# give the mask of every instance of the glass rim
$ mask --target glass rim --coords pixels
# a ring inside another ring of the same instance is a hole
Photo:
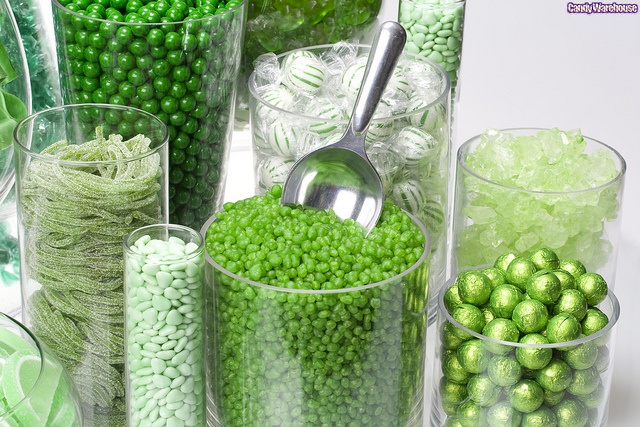
[[[42,346],[39,340],[24,324],[10,316],[0,311],[0,318],[11,323],[21,331],[27,334],[28,337],[33,340],[35,350],[36,350],[40,363],[40,367],[37,378],[30,390],[25,395],[20,401],[3,412],[0,412],[0,421],[8,414],[10,415],[25,402],[29,400],[38,388],[43,378],[46,356]]]
[[[176,231],[184,231],[197,238],[197,250],[185,255],[185,258],[191,258],[198,255],[199,252],[205,248],[205,240],[201,233],[194,229],[184,225],[168,223],[159,223],[157,224],[151,224],[136,229],[127,234],[123,240],[124,252],[127,256],[132,256],[136,257],[140,256],[144,256],[149,263],[156,264],[175,263],[175,260],[170,261],[156,260],[149,260],[146,255],[135,252],[131,248],[135,242],[131,242],[132,237],[139,233],[145,233],[152,230],[163,230],[167,231],[171,230]]]
[[[449,8],[453,6],[463,5],[466,4],[467,0],[451,0],[446,3],[427,3],[423,1],[419,0],[399,0],[399,5],[400,7],[403,3],[407,4],[408,3],[422,9],[431,9],[440,10]]]
[[[115,104],[91,103],[81,103],[56,106],[36,112],[28,116],[19,122],[13,131],[13,146],[19,151],[39,160],[49,163],[54,163],[65,166],[82,167],[110,165],[117,165],[134,161],[138,161],[156,154],[167,146],[169,142],[169,131],[167,125],[158,117],[144,110],[134,107]],[[38,118],[51,114],[55,114],[67,110],[91,109],[92,108],[121,110],[124,111],[132,111],[143,115],[160,125],[163,135],[160,139],[159,143],[145,152],[137,155],[113,160],[81,161],[57,159],[51,156],[33,151],[30,147],[25,146],[19,137],[19,133],[23,128]]]
[[[602,336],[612,331],[617,324],[620,316],[620,306],[619,301],[612,290],[610,288],[604,301],[610,301],[612,311],[611,316],[607,315],[609,322],[601,329],[589,335],[573,340],[559,343],[537,344],[514,342],[501,340],[486,336],[480,333],[474,331],[461,324],[451,316],[444,303],[444,298],[446,291],[456,282],[455,278],[451,278],[445,284],[438,296],[438,308],[443,313],[445,320],[449,322],[459,329],[471,335],[475,338],[492,343],[519,348],[545,348],[558,349],[568,347],[573,347],[587,342],[596,340]]]
[[[204,251],[206,262],[210,264],[218,271],[233,279],[249,285],[277,292],[301,294],[312,294],[316,295],[337,294],[360,291],[379,287],[394,282],[400,279],[416,270],[426,262],[431,251],[431,240],[427,230],[420,220],[411,214],[403,210],[409,217],[423,235],[425,239],[421,256],[415,263],[404,271],[394,276],[384,280],[356,287],[352,287],[336,289],[315,290],[311,289],[297,289],[280,287],[254,281],[231,272],[226,269],[213,260],[207,250]],[[219,219],[213,214],[202,227],[200,234],[202,235],[206,246],[206,234],[211,223]]]
[[[126,26],[145,26],[152,27],[164,25],[174,25],[201,22],[219,17],[223,17],[232,12],[236,11],[248,3],[249,0],[241,0],[237,6],[224,12],[200,18],[179,21],[163,22],[152,22],[154,23],[147,22],[143,23],[119,21],[115,21],[103,18],[100,18],[83,15],[75,11],[69,9],[65,6],[61,4],[59,0],[52,0],[52,4],[58,9],[82,19],[104,23],[108,23]]]
[[[623,179],[626,173],[627,166],[624,157],[614,148],[600,141],[588,136],[582,135],[583,139],[596,143],[608,151],[613,154],[614,160],[616,157],[620,164],[619,170],[616,176],[607,182],[594,187],[579,190],[555,191],[532,190],[499,183],[481,175],[469,167],[464,156],[466,149],[473,143],[478,141],[484,133],[475,135],[467,140],[458,148],[456,157],[458,165],[468,174],[488,184],[513,191],[522,193],[542,195],[562,195],[586,193],[606,188]],[[506,128],[496,129],[500,132],[522,132],[521,135],[525,132],[530,132],[529,136],[533,136],[533,131],[539,131],[550,130],[554,128],[530,128],[522,127],[520,128]]]
[[[429,59],[412,53],[407,51],[403,51],[400,58],[402,60],[402,55],[428,64],[437,70],[443,78],[444,85],[439,95],[435,100],[420,108],[412,111],[386,117],[373,118],[370,123],[382,122],[389,120],[401,119],[408,116],[419,114],[441,104],[446,105],[448,114],[450,114],[447,99],[450,95],[451,85],[450,77],[443,67]],[[247,86],[252,97],[256,99],[259,103],[275,111],[291,116],[302,119],[314,121],[320,120],[324,123],[348,125],[349,119],[332,119],[315,117],[293,112],[274,105],[266,101],[258,92],[256,85],[256,73],[254,69],[249,77]],[[278,61],[285,56],[300,51],[327,50],[335,46],[337,43],[332,44],[324,44],[298,48],[276,55]],[[368,48],[367,55],[370,51],[372,45],[359,43],[352,44],[359,50]]]

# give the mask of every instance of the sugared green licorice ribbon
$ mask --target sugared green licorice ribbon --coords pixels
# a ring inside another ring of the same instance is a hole
[[[43,286],[29,298],[28,307],[34,331],[58,356],[72,375],[79,389],[85,408],[95,426],[121,426],[125,424],[123,297],[123,240],[128,233],[142,226],[158,223],[161,219],[159,194],[160,157],[157,153],[148,155],[150,140],[142,135],[124,141],[120,135],[102,136],[102,128],[96,128],[96,139],[79,145],[70,145],[65,141],[56,142],[41,153],[52,161],[38,157],[32,159],[22,181],[20,198],[23,226],[28,237],[25,243],[28,276]]]

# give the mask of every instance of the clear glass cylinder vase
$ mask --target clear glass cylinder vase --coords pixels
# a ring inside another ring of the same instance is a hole
[[[167,221],[167,128],[159,119],[146,112],[129,107],[91,104],[83,104],[51,108],[30,116],[19,124],[15,132],[17,200],[23,320],[36,336],[47,345],[65,366],[79,388],[85,419],[85,426],[125,426],[126,406],[124,364],[124,308],[123,241],[127,234],[140,227]]]

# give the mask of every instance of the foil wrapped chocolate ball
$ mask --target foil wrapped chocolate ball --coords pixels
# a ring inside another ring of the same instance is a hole
[[[555,274],[548,270],[540,270],[533,274],[527,281],[525,286],[526,292],[532,299],[536,299],[544,304],[549,305],[554,304],[560,296],[562,289],[560,281]]]
[[[583,263],[578,260],[572,259],[564,259],[559,262],[558,268],[568,272],[572,275],[574,279],[576,279],[587,272],[586,268]]]
[[[534,263],[525,257],[518,257],[509,263],[506,272],[506,276],[507,282],[517,286],[522,290],[525,291],[527,282],[532,275],[536,273],[537,269]]]
[[[554,392],[564,391],[571,382],[573,375],[573,371],[569,365],[564,361],[558,358],[552,358],[552,360],[542,369],[535,371],[535,379],[537,383],[545,389]]]
[[[480,270],[490,281],[493,289],[497,287],[506,283],[506,275],[505,271],[497,267],[487,267]]]
[[[496,340],[512,342],[518,342],[520,334],[518,329],[513,321],[509,319],[500,318],[496,318],[485,325],[482,331],[482,334]],[[494,342],[487,341],[486,346],[489,351],[495,354],[504,355],[512,351],[511,346]]]
[[[481,272],[474,270],[470,270],[459,274],[455,283],[457,284],[460,297],[464,302],[480,306],[486,303],[490,298],[492,287],[491,281]]]
[[[545,305],[539,301],[534,299],[526,299],[518,304],[514,309],[512,315],[512,319],[519,330],[525,334],[533,333],[542,331],[546,328],[548,320],[548,311]]]
[[[561,355],[562,359],[572,368],[577,370],[590,368],[595,365],[598,358],[598,348],[593,341],[586,341],[562,352]]]
[[[527,379],[523,379],[508,390],[509,401],[514,409],[524,413],[529,413],[538,409],[544,401],[544,389],[535,381]]]
[[[519,288],[510,284],[503,284],[494,288],[490,295],[489,304],[495,316],[504,318],[511,319],[514,308],[523,300],[523,294]]]
[[[470,378],[467,384],[467,390],[469,398],[479,405],[483,407],[489,406],[495,404],[500,396],[501,388],[491,381],[489,377],[485,374],[479,374]]]
[[[522,418],[522,414],[513,408],[509,402],[505,401],[500,401],[490,407],[487,411],[487,424],[492,427],[515,427],[520,426]]]
[[[552,271],[560,281],[562,290],[572,289],[576,288],[575,284],[575,280],[572,274],[565,270],[561,269],[557,269]]]
[[[552,250],[548,248],[541,248],[531,253],[528,258],[534,263],[539,270],[554,270],[558,268],[559,263],[559,259],[556,253]]]
[[[531,413],[523,414],[521,423],[521,427],[550,427],[557,426],[557,419],[555,414],[548,406],[542,406]]]
[[[533,333],[524,336],[520,339],[520,343],[531,345],[526,347],[517,347],[515,352],[517,360],[523,367],[534,370],[540,369],[546,366],[551,361],[553,354],[553,349],[549,347],[539,347],[540,344],[547,344],[550,342],[543,336],[537,333]]]
[[[485,325],[484,315],[480,309],[474,305],[465,303],[464,303],[457,306],[453,311],[451,315],[459,324],[475,332],[481,333]],[[462,339],[471,339],[473,336],[460,328],[457,328],[451,331]]]
[[[605,280],[601,275],[591,272],[583,274],[576,279],[576,288],[585,295],[587,302],[590,306],[594,306],[600,303],[606,298],[608,291],[608,286]]]
[[[565,399],[553,408],[557,419],[558,426],[567,427],[583,427],[587,425],[589,419],[589,415],[587,407],[583,403],[576,399]]]
[[[578,338],[582,332],[582,328],[580,322],[571,314],[562,312],[550,318],[547,324],[546,331],[546,336],[550,343],[560,343],[572,341]]]
[[[472,340],[466,341],[460,345],[456,352],[457,359],[460,365],[467,373],[474,374],[478,374],[484,372],[487,368],[490,358],[490,354],[485,343],[479,339],[474,339]]]
[[[567,289],[562,291],[553,308],[553,314],[555,315],[564,312],[572,314],[580,322],[586,314],[588,307],[587,299],[583,293],[576,289]]]
[[[590,368],[573,371],[572,381],[568,385],[566,390],[574,396],[585,395],[594,392],[601,383],[601,381],[599,373],[595,367],[590,367]]]
[[[515,385],[522,378],[522,366],[514,356],[510,355],[506,356],[495,356],[490,359],[487,369],[487,373],[492,382],[499,386],[508,387]]]

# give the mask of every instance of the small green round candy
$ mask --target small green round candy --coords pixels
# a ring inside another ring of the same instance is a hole
[[[523,257],[518,257],[510,263],[506,271],[506,276],[507,282],[515,285],[525,292],[526,289],[526,284],[528,280],[537,270],[537,269],[534,263],[528,259]]]
[[[495,404],[500,396],[501,388],[491,381],[487,375],[475,375],[469,379],[467,386],[467,390],[469,398],[479,405],[484,407]]]
[[[594,391],[588,394],[578,396],[579,400],[589,409],[594,409],[599,407],[604,400],[606,390],[601,381]]]
[[[451,323],[446,321],[442,326],[441,334],[440,335],[441,343],[443,348],[449,350],[456,350],[463,341],[467,340],[459,337],[460,329]]]
[[[475,270],[470,270],[464,272],[459,275],[455,283],[457,284],[459,296],[464,303],[472,304],[478,306],[485,304],[489,299],[492,288],[492,284],[488,277],[479,271]]]
[[[484,275],[488,277],[491,282],[493,290],[498,286],[506,283],[506,276],[505,272],[501,269],[496,267],[488,267],[481,270]]]
[[[582,333],[587,336],[592,334],[600,330],[606,326],[609,322],[608,316],[599,309],[594,307],[588,309],[581,323],[582,327]]]
[[[485,325],[484,315],[479,308],[471,304],[463,303],[454,309],[451,315],[459,324],[475,332],[480,333]],[[460,328],[456,328],[451,330],[462,339],[469,339],[473,336]]]
[[[549,344],[548,340],[540,334],[534,333],[523,336],[520,340],[521,343],[530,345],[526,347],[517,347],[515,352],[518,362],[520,362],[523,367],[534,370],[541,369],[549,363],[553,355],[553,349],[551,348],[539,347],[540,344]]]
[[[574,277],[570,273],[565,270],[557,269],[552,271],[559,280],[561,284],[562,290],[571,289],[575,289],[575,281]]]
[[[515,427],[520,426],[522,418],[522,414],[513,408],[509,402],[503,400],[490,407],[487,411],[487,422],[490,427]]]
[[[534,263],[539,270],[554,270],[558,268],[559,263],[559,259],[556,253],[552,250],[548,248],[541,248],[531,253],[528,258]]]
[[[546,336],[550,343],[561,343],[571,341],[579,338],[582,331],[581,323],[570,313],[559,313],[549,319],[546,329]]]
[[[583,427],[588,424],[589,416],[588,409],[583,403],[576,399],[565,399],[553,408],[558,422],[558,427]]]
[[[459,295],[458,290],[458,286],[454,284],[446,290],[443,297],[445,306],[448,312],[452,313],[455,308],[459,305],[463,303],[463,302]]]
[[[566,390],[573,395],[584,395],[589,394],[596,390],[596,389],[601,382],[600,375],[595,367],[579,370],[574,370],[572,380]]]
[[[447,377],[442,377],[440,381],[439,387],[440,397],[443,403],[460,404],[466,399],[468,395],[467,390],[467,386],[464,384],[457,383],[446,378]]]
[[[602,276],[597,273],[585,273],[576,279],[576,288],[584,294],[589,305],[594,306],[600,303],[606,298],[608,291],[608,285]]]
[[[514,308],[512,315],[512,319],[520,331],[525,334],[539,332],[545,329],[548,321],[548,311],[545,305],[540,301],[533,299],[525,299]]]
[[[523,414],[521,425],[521,427],[555,427],[558,425],[555,413],[547,406],[543,406],[532,412],[527,414]]]
[[[501,318],[496,318],[485,325],[482,331],[482,334],[488,337],[498,340],[512,342],[518,342],[520,335],[518,328],[512,320]],[[486,341],[486,346],[488,350],[495,354],[503,355],[509,353],[513,347],[509,345]]]
[[[545,401],[544,403],[549,406],[554,406],[564,399],[566,392],[564,390],[556,392],[557,391],[552,391],[545,389]]]
[[[587,341],[560,353],[562,358],[568,365],[574,369],[586,369],[595,365],[598,357],[598,348],[593,341]]]
[[[514,409],[524,413],[529,413],[538,409],[542,404],[544,400],[544,390],[537,382],[527,379],[523,379],[510,389],[508,393],[509,397],[509,401]]]
[[[561,293],[561,285],[559,279],[551,272],[547,270],[541,270],[532,275],[526,282],[526,293],[533,299],[538,300],[544,304],[548,305],[555,304]]]
[[[583,274],[587,273],[586,267],[580,261],[573,259],[566,259],[559,262],[558,268],[563,270],[569,273],[576,279]]]
[[[457,358],[460,364],[468,373],[477,374],[485,371],[488,365],[490,358],[489,352],[488,352],[484,341],[477,339],[466,341],[460,345],[456,352]]]
[[[576,289],[567,289],[563,290],[555,304],[553,310],[554,315],[563,312],[572,313],[578,321],[582,320],[586,314],[588,307],[587,300],[583,293]]]
[[[489,300],[489,304],[493,313],[497,317],[499,317],[511,319],[513,310],[523,299],[523,295],[519,288],[510,284],[504,284],[496,287],[492,292]]]
[[[515,253],[509,252],[508,252],[499,256],[495,261],[493,266],[500,269],[505,272],[506,272],[508,267],[513,260],[514,260],[518,257]]]
[[[515,385],[522,377],[522,368],[519,362],[512,356],[496,356],[491,358],[487,367],[487,373],[490,379],[498,386],[507,387]]]
[[[443,374],[448,380],[462,384],[466,384],[471,376],[471,374],[466,371],[459,362],[456,353],[449,353],[444,355],[442,361],[442,368]]]
[[[459,421],[461,425],[465,427],[478,426],[486,426],[486,413],[483,408],[471,400],[468,400],[460,405],[458,408],[457,415]]]
[[[538,384],[547,390],[554,392],[559,392],[565,390],[571,382],[573,372],[570,366],[562,360],[557,358],[552,358],[552,360],[543,368],[535,372],[535,378]]]

